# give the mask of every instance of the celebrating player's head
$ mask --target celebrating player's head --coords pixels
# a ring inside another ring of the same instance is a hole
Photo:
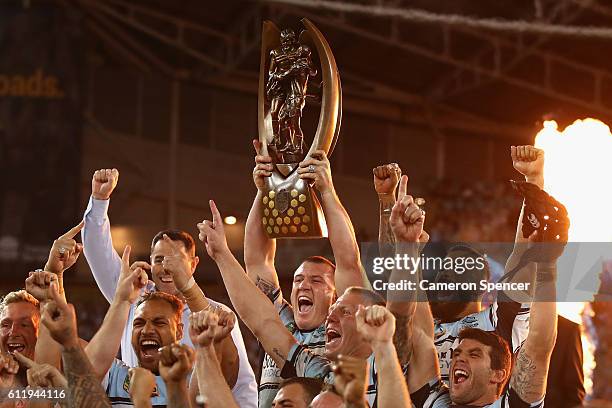
[[[510,376],[511,368],[511,354],[507,344],[504,339],[495,333],[473,328],[468,328],[461,331],[459,338],[460,342],[458,347],[453,351],[450,376],[450,395],[454,404],[474,404],[497,399],[501,393],[504,386]]]
[[[134,314],[132,338],[132,345],[136,353],[140,366],[158,374],[158,370],[160,355],[159,349],[181,339],[183,332],[182,316],[183,304],[177,297],[163,292],[154,292],[144,296],[138,303]]]
[[[326,348],[325,353],[328,358],[334,359],[341,354],[357,357],[367,358],[372,352],[370,344],[359,334],[356,324],[356,315],[359,305],[369,306],[374,305],[385,305],[384,299],[375,292],[363,288],[355,287],[350,287],[345,292],[331,307],[326,322]]]
[[[294,273],[291,295],[291,303],[294,311],[294,315],[297,326],[302,330],[310,330],[319,326],[324,322],[330,307],[333,303],[336,297],[334,279],[335,265],[325,258],[318,256],[313,256],[304,260],[304,261]]]
[[[12,353],[17,351],[31,359],[34,357],[34,352],[38,335],[38,330],[40,321],[39,302],[31,295],[24,290],[18,290],[10,293],[6,295],[0,304],[0,351]]]

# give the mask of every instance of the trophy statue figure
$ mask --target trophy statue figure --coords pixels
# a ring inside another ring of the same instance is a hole
[[[270,52],[270,60],[266,90],[266,96],[269,101],[274,138],[269,147],[282,163],[291,162],[303,155],[303,134],[300,123],[303,108],[305,104],[309,77],[317,75],[317,71],[314,66],[311,57],[311,50],[307,45],[299,43],[292,29],[283,29],[280,34],[280,46]]]
[[[341,118],[341,90],[339,76],[334,57],[326,40],[316,27],[307,19],[301,20],[306,28],[298,37],[292,29],[279,30],[272,22],[265,21],[263,25],[258,108],[259,138],[262,145],[262,154],[271,155],[274,166],[274,170],[268,180],[263,202],[263,227],[271,238],[312,238],[326,236],[325,222],[320,204],[313,188],[305,181],[300,179],[296,171],[300,161],[317,150],[323,150],[330,155],[337,140]],[[308,99],[310,85],[320,72],[322,78],[312,87],[319,90],[321,103],[318,126],[311,145],[308,151],[301,125],[302,112]]]

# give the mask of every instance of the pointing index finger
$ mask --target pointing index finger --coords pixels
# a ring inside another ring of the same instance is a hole
[[[23,355],[20,352],[16,351],[12,354],[22,367],[29,369],[36,365],[36,363],[32,360]]]
[[[79,224],[72,228],[63,235],[60,237],[65,238],[73,238],[81,231],[84,226],[85,222],[83,219]]]
[[[402,199],[407,193],[408,176],[407,175],[403,175],[400,180],[397,199],[398,201]]]
[[[214,201],[215,200],[210,200],[209,203],[212,215],[213,221],[215,227],[222,225],[222,222],[221,215]]]

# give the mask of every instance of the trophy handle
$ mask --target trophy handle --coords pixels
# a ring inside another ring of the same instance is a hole
[[[266,91],[265,86],[268,75],[269,66],[268,62],[269,56],[271,51],[280,46],[280,29],[272,22],[268,20],[263,22],[262,35],[262,44],[260,60],[259,91],[258,89],[258,121],[259,139],[262,144],[262,149],[261,153],[268,156],[268,145],[273,139],[274,135],[272,125],[272,119],[269,112],[269,107],[266,98]]]
[[[340,128],[340,122],[341,116],[340,112],[341,84],[335,59],[328,43],[320,31],[307,18],[301,20],[308,32],[312,41],[317,49],[320,61],[323,86],[322,100],[318,126],[313,141],[307,155],[308,156],[316,150],[323,150],[330,155],[337,140]]]

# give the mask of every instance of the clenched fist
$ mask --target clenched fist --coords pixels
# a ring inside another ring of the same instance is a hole
[[[378,305],[369,306],[364,308],[361,304],[356,315],[356,327],[361,336],[371,344],[378,343],[390,343],[392,342],[395,329],[395,319],[393,315],[386,307]]]
[[[231,311],[227,311],[216,307],[212,307],[190,315],[189,319],[190,323],[189,332],[192,343],[198,347],[208,347],[214,342],[219,342],[229,335],[231,331],[234,327],[236,322],[236,317]]]
[[[526,145],[524,146],[511,146],[511,156],[514,168],[522,174],[524,175],[527,181],[537,185],[538,187],[543,188],[544,168],[544,151],[533,146]]]
[[[379,196],[386,195],[395,196],[395,192],[401,176],[401,169],[397,163],[392,163],[379,166],[373,169],[374,185],[376,191]]]
[[[52,299],[51,288],[51,284],[52,282],[59,287],[58,276],[54,273],[46,271],[35,271],[29,273],[29,277],[25,281],[25,290],[40,302],[45,302]]]
[[[92,179],[92,197],[99,200],[108,200],[110,197],[118,182],[119,177],[119,173],[117,169],[113,168],[114,169],[101,169],[94,172]]]
[[[186,380],[186,376],[192,371],[195,353],[193,349],[186,345],[175,343],[166,346],[161,349],[159,365],[159,369],[160,375],[166,383],[172,382],[177,383]]]

